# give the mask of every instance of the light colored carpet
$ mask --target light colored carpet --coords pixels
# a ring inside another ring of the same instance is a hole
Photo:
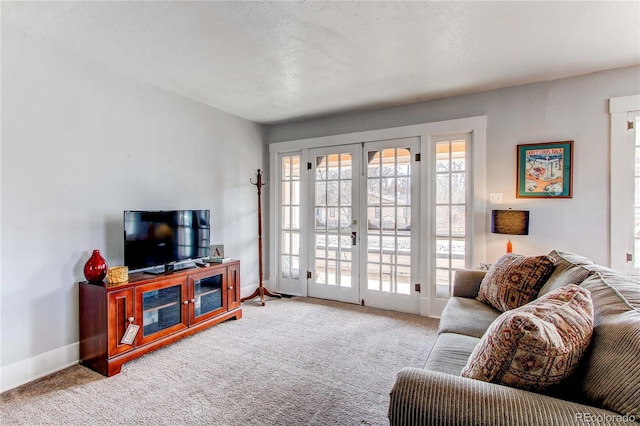
[[[225,322],[126,364],[119,375],[107,378],[81,366],[75,366],[2,394],[0,416],[0,424],[102,425],[131,424],[169,425],[385,425],[390,391],[397,372],[405,366],[422,366],[436,337],[437,320],[418,316],[308,298],[268,299],[265,308],[252,301],[244,303],[242,320]]]

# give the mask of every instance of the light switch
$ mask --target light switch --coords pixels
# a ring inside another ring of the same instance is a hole
[[[490,193],[490,204],[503,204],[503,194],[501,193]]]

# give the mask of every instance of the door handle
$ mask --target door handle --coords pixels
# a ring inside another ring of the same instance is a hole
[[[356,233],[355,231],[351,233],[351,242],[352,246],[355,246],[357,242],[357,231]]]

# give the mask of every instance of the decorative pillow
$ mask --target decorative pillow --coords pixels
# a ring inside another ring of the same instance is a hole
[[[594,262],[580,255],[564,251],[554,250],[546,255],[553,260],[555,265],[553,272],[539,291],[538,296],[539,297],[555,289],[571,284],[579,285],[590,273],[589,267],[597,265]]]
[[[464,377],[530,390],[539,391],[560,383],[574,372],[581,358],[588,348],[593,331],[593,305],[589,291],[572,284],[555,290],[524,306],[501,314],[489,328],[470,356],[461,374]]]
[[[506,254],[493,264],[483,279],[481,283],[477,299],[503,312],[522,306],[535,299],[539,291],[553,271],[554,263],[550,257],[544,256],[527,257],[514,254]]]

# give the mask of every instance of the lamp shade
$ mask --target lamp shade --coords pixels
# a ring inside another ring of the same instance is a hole
[[[528,235],[529,229],[529,211],[517,210],[510,210],[492,210],[492,217],[491,232],[496,234],[519,235]]]

